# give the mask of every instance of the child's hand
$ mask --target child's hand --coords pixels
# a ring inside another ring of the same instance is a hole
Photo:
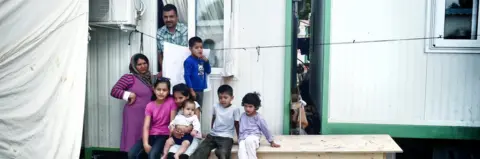
[[[147,154],[150,152],[152,147],[147,143],[148,144],[144,144],[144,149]]]
[[[275,147],[276,148],[280,147],[280,145],[275,143],[275,142],[272,141],[271,143],[271,147]]]
[[[172,129],[171,133],[170,131],[169,137],[174,137],[175,135],[175,129]]]
[[[206,62],[208,61],[208,58],[204,56],[203,56],[200,58]]]
[[[192,132],[193,130],[193,125],[189,125],[186,129],[185,131],[188,132]],[[193,112],[192,111],[192,113],[193,113]]]
[[[190,94],[194,97],[196,97],[196,94],[194,90],[192,89],[190,89]]]
[[[174,130],[173,135],[175,138],[180,138],[178,139],[182,138],[184,134],[183,131],[179,130],[180,129],[175,129],[175,132]]]
[[[196,130],[192,130],[190,134],[191,134],[191,136],[195,137],[196,136],[198,132]]]

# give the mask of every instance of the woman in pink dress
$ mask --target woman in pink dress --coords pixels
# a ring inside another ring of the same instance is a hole
[[[152,84],[158,77],[150,74],[152,73],[149,70],[149,62],[148,58],[144,55],[139,53],[132,56],[129,67],[130,73],[122,76],[117,82],[114,86],[111,91],[111,96],[118,99],[122,99],[127,101],[123,109],[123,119],[121,139],[120,150],[126,152],[128,152],[133,145],[142,138],[142,127],[145,116],[145,109],[147,104],[151,101],[153,90]]]

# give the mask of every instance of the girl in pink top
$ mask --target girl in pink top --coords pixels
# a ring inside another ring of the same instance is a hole
[[[145,111],[145,117],[143,127],[143,132],[142,139],[137,142],[130,150],[128,154],[129,159],[135,159],[139,158],[141,153],[144,151],[148,154],[148,159],[159,159],[160,157],[166,141],[169,137],[170,132],[168,127],[171,121],[176,115],[177,107],[174,98],[170,96],[170,81],[165,78],[160,78],[154,85],[154,95],[155,100],[147,104]]]

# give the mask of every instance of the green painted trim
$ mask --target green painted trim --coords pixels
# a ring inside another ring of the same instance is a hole
[[[328,123],[329,90],[329,79],[330,49],[330,45],[324,45],[323,52],[324,50],[323,61],[323,76],[322,102],[322,134],[388,134],[393,137],[410,138],[435,139],[469,139],[480,140],[480,128],[443,126],[426,126],[404,125],[378,124],[366,124],[344,123]],[[331,11],[331,0],[324,0],[325,4],[323,10],[324,21],[323,32],[324,43],[330,43]]]
[[[85,148],[84,149],[84,159],[92,159],[93,155],[93,151],[108,151],[117,152],[121,150],[118,148],[114,148],[98,147],[87,147]]]
[[[84,151],[84,159],[91,159],[92,157],[92,150],[89,148],[85,148]]]
[[[285,42],[286,48],[285,46],[284,73],[284,97],[283,102],[284,106],[283,125],[283,134],[287,135],[289,134],[290,122],[290,114],[291,82],[291,57],[292,51],[291,53],[292,33],[292,23],[293,5],[292,0],[286,0],[285,19]]]
[[[328,117],[329,95],[329,75],[330,49],[330,45],[323,45],[323,57],[321,62],[323,66],[322,67],[321,78],[322,76],[322,92],[321,90],[322,96],[322,110],[321,133],[324,134],[329,134],[328,127]],[[323,11],[322,17],[324,15],[323,22],[322,30],[323,34],[323,43],[330,43],[330,29],[331,0],[323,0],[324,2],[324,8],[320,8],[321,11],[317,11],[319,12]]]
[[[436,126],[426,126],[404,125],[398,125],[376,124],[364,124],[342,123],[329,123],[325,127],[325,134],[353,134],[351,133],[360,134],[388,134],[393,137],[408,138],[437,139],[464,139],[471,140],[480,139],[480,128],[462,127]]]

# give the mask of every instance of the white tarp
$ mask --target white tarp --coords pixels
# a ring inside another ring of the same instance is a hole
[[[2,36],[0,40],[0,159],[78,159],[81,147],[84,111],[88,36],[88,0],[9,0],[0,2],[0,32]]]
[[[191,55],[191,53],[188,47],[186,47],[166,42],[164,42],[164,58],[162,74],[165,77],[170,78],[171,83],[172,87],[177,84],[181,83],[185,83],[184,76],[184,69],[183,64],[186,59]],[[209,49],[204,49],[203,54],[205,57],[209,57],[210,51]],[[209,80],[207,80],[207,82],[208,88],[204,91],[208,91],[210,87]]]

